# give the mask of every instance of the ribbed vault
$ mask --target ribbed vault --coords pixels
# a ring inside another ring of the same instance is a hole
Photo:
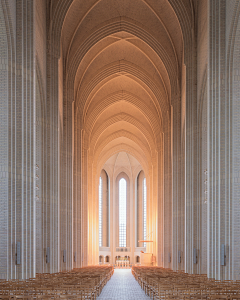
[[[55,31],[54,38],[57,46],[57,38],[58,34],[61,47],[60,55],[64,63],[63,79],[64,98],[63,107],[70,107],[73,102],[74,122],[74,160],[76,179],[82,187],[80,198],[84,199],[83,207],[88,211],[88,256],[87,260],[89,264],[97,262],[98,244],[96,232],[98,228],[96,203],[98,180],[101,170],[108,159],[120,152],[124,152],[136,158],[144,170],[147,180],[150,203],[148,217],[153,221],[148,223],[148,231],[153,231],[157,242],[158,225],[156,211],[160,211],[159,203],[166,197],[170,197],[168,185],[170,181],[171,168],[170,155],[172,102],[179,98],[181,87],[181,82],[183,55],[183,39],[181,26],[177,17],[178,13],[173,8],[167,0],[156,1],[136,0],[92,0],[88,1],[78,0],[68,1],[64,0],[52,2],[52,14],[59,17],[58,21],[55,17],[53,24]],[[163,183],[164,173],[169,174],[165,182],[167,193],[159,190]],[[156,254],[160,243],[156,242],[150,250]],[[185,7],[180,5],[179,11]],[[163,159],[166,163],[163,169]]]

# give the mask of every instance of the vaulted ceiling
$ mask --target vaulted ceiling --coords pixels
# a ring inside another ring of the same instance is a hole
[[[180,11],[183,7],[191,22],[194,7],[192,1],[184,0],[180,6],[173,1],[161,0],[69,0],[55,1],[51,1],[51,12],[55,23],[63,21],[61,29],[61,53],[64,63],[64,71],[68,90],[72,90],[76,117],[84,133],[84,146],[88,149],[90,160],[97,166],[103,166],[107,159],[115,153],[125,151],[136,157],[145,169],[150,168],[156,154],[162,148],[162,134],[170,119],[172,94],[177,92],[181,84],[181,77],[183,57],[183,44],[182,29],[175,11],[177,7]]]

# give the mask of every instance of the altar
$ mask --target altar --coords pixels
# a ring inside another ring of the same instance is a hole
[[[125,268],[129,267],[129,260],[118,260],[116,261],[117,267],[127,267]]]

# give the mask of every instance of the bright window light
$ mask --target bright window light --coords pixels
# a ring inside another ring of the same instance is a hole
[[[99,183],[99,247],[102,247],[102,179],[100,176]]]
[[[144,178],[143,181],[143,219],[144,235],[144,240],[146,240],[147,236],[147,228],[146,224],[147,212],[147,193],[146,182],[146,178]],[[144,243],[144,247],[146,247],[146,243]]]
[[[126,247],[126,200],[127,184],[125,179],[123,177],[119,182],[119,246],[122,247]]]

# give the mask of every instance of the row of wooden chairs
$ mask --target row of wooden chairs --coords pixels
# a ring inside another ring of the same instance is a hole
[[[3,280],[0,281],[0,300],[25,300],[44,299],[48,300],[53,299],[86,299],[95,300],[102,290],[102,289],[113,274],[114,270],[113,266],[93,266],[76,269],[68,272],[63,272],[51,274],[37,274],[36,278],[32,278],[26,281],[16,280],[7,281]]]
[[[154,299],[177,299],[190,300],[194,299],[215,300],[219,299],[232,300],[240,300],[240,281],[219,281],[212,279],[208,279],[206,275],[198,275],[181,272],[175,272],[169,269],[165,269],[160,267],[155,267],[133,266],[132,271],[133,275],[147,295]]]

